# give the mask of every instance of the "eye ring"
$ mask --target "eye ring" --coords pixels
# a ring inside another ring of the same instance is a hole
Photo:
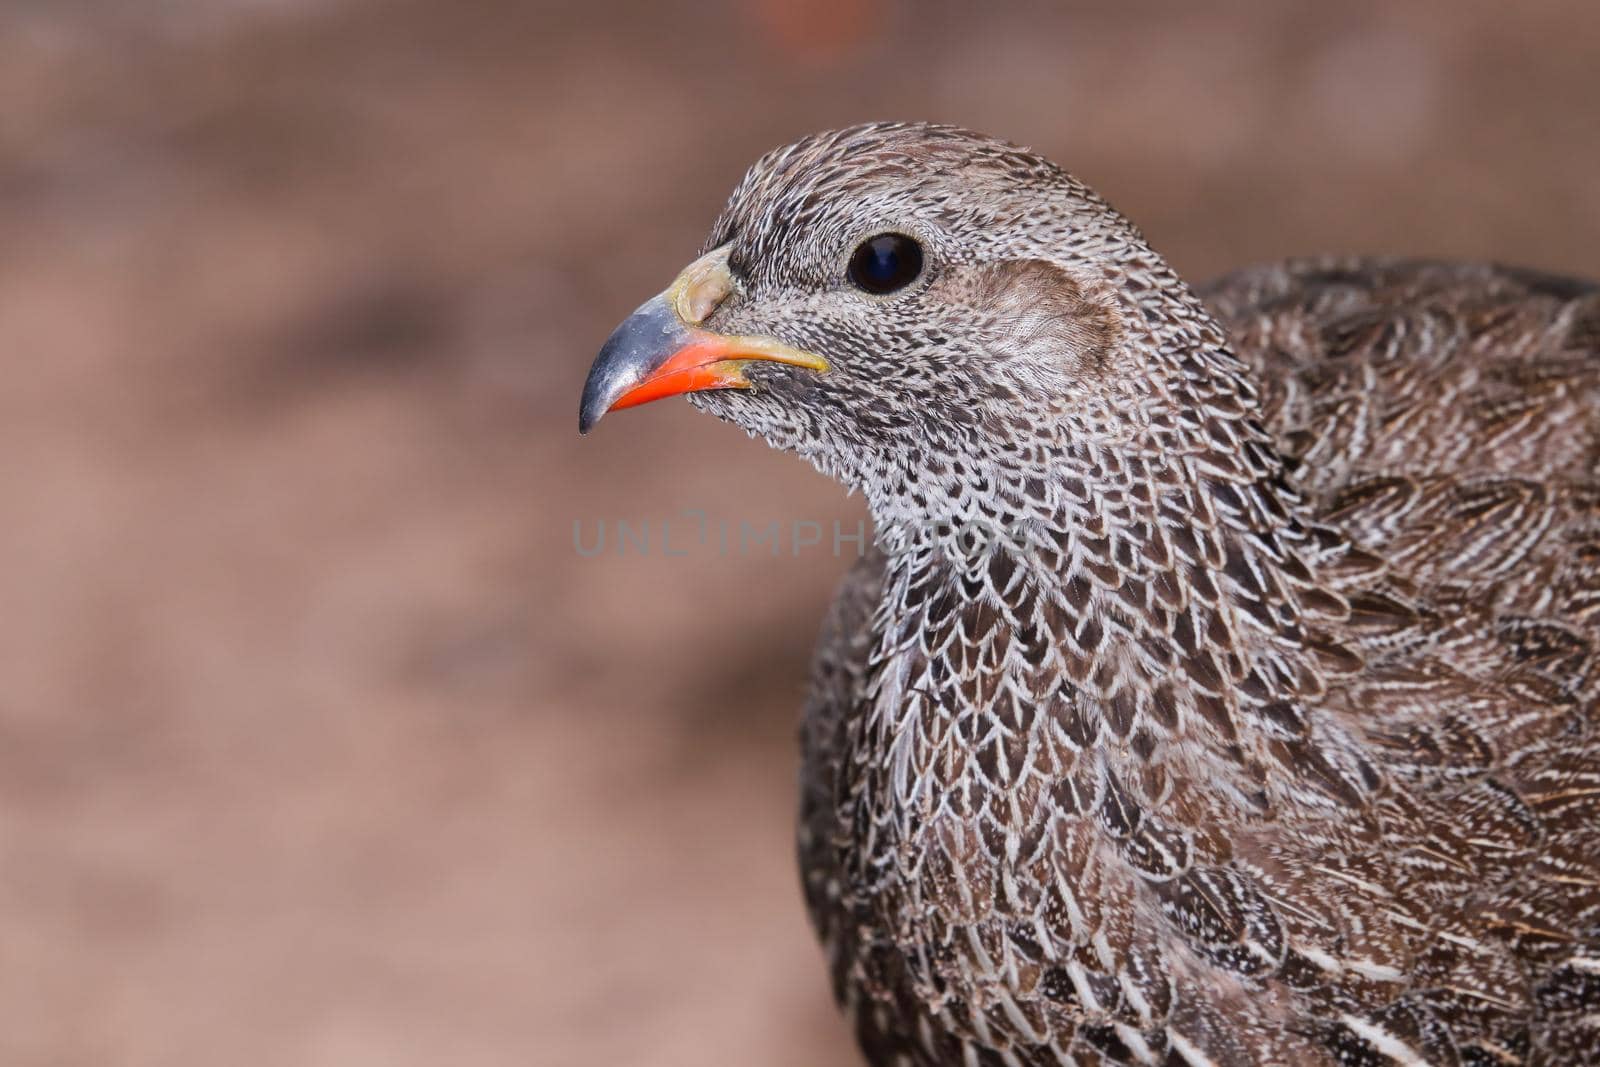
[[[863,291],[875,295],[883,295],[903,289],[921,275],[924,262],[922,247],[915,239],[901,233],[885,232],[870,237],[860,243],[851,255],[847,273],[852,284]]]

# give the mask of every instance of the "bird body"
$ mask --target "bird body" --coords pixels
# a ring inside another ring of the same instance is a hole
[[[863,1051],[873,1065],[1011,1064],[1600,1064],[1600,721],[1594,710],[1600,607],[1600,290],[1586,283],[1502,268],[1391,261],[1309,261],[1247,271],[1196,294],[1112,208],[1056,167],[1022,150],[951,128],[887,124],[817,135],[765,157],[735,192],[707,247],[715,299],[694,300],[682,326],[728,359],[692,402],[807,458],[868,498],[880,543],[846,578],[819,639],[803,726],[799,854],[808,905]],[[595,370],[610,402],[640,386],[604,352]]]

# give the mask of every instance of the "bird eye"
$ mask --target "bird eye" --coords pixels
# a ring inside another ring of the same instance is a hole
[[[854,285],[867,292],[881,295],[901,289],[916,279],[922,270],[923,254],[920,245],[913,239],[902,234],[886,233],[869,238],[858,246],[852,255],[848,269],[849,278]]]

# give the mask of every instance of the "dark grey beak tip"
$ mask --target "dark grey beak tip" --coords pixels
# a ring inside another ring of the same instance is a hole
[[[687,330],[663,297],[657,296],[646,302],[618,327],[606,341],[590,370],[580,399],[578,425],[579,434],[587,434],[623,393],[647,376],[688,340]]]
[[[585,436],[604,415],[621,390],[616,386],[620,369],[614,361],[612,344],[608,342],[590,370],[580,400],[578,416],[578,431]]]
[[[584,408],[581,406],[578,418],[578,432],[582,435],[586,435],[595,424],[599,421],[600,415]]]
[[[594,373],[592,368],[580,400],[578,415],[578,432],[582,435],[586,435],[605,413],[599,403],[602,399],[593,383]]]

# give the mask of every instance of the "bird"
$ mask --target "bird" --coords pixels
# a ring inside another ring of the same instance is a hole
[[[797,849],[807,907],[859,1050],[874,1067],[1089,1065],[1600,1065],[1600,718],[1595,711],[1600,610],[1600,287],[1581,279],[1492,264],[1325,256],[1245,268],[1201,288],[1187,285],[1126,218],[1064,169],[1024,148],[951,126],[881,122],[812,135],[763,156],[735,188],[697,260],[617,328],[594,361],[579,404],[584,433],[609,411],[673,395],[809,462],[866,500],[874,544],[848,571],[820,629],[802,721]]]

